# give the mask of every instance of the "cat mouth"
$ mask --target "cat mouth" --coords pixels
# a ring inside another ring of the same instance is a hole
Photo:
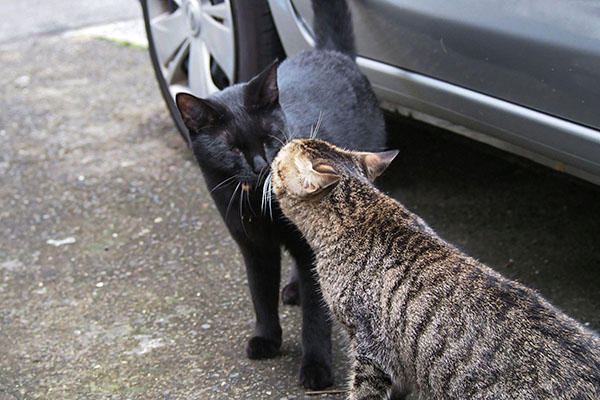
[[[246,192],[250,192],[252,188],[252,185],[247,183],[242,183],[241,185],[241,189]]]

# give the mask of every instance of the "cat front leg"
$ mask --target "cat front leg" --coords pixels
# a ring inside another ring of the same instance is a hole
[[[351,373],[349,400],[378,400],[389,399],[392,391],[392,381],[390,377],[375,364],[372,360],[367,357],[355,354],[354,358]]]
[[[245,262],[250,292],[255,312],[256,322],[253,335],[249,340],[246,347],[247,356],[252,359],[272,358],[278,354],[281,344],[282,331],[280,325],[278,311],[281,253],[280,242],[274,233],[270,220],[263,219],[256,217],[251,219],[242,217],[240,213],[242,209],[237,205],[231,206],[237,192],[231,187],[226,187],[222,190],[212,190],[211,194],[220,213],[230,233],[238,245]],[[208,187],[214,188],[218,185],[213,182],[222,182],[221,178],[211,180],[211,175],[206,175]]]
[[[280,276],[280,249],[278,245],[273,246],[266,243],[257,244],[237,241],[245,261],[250,291],[256,317],[256,322],[253,336],[249,340],[246,347],[247,356],[252,359],[272,358],[278,354],[282,340],[282,332],[279,321],[278,308]]]

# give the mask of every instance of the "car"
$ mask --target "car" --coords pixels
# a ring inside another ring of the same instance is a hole
[[[347,0],[351,9],[358,53],[357,64],[369,79],[384,110],[418,119],[525,157],[596,184],[600,184],[600,3],[596,0],[453,0]],[[184,137],[187,133],[174,101],[175,94],[184,91],[203,97],[234,83],[248,80],[275,59],[293,55],[314,45],[311,24],[313,18],[310,0],[141,0],[151,58],[160,88],[176,125]]]

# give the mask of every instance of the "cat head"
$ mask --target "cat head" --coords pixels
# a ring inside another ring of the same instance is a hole
[[[317,139],[295,139],[281,149],[272,164],[272,184],[273,192],[280,201],[285,198],[292,199],[304,199],[319,195],[325,191],[334,187],[341,179],[353,177],[373,182],[389,165],[398,153],[396,150],[377,153],[345,151],[325,141]]]
[[[176,102],[184,123],[189,132],[190,146],[200,166],[205,170],[228,177],[235,176],[239,182],[251,186],[256,184],[260,176],[265,173],[281,144],[280,131],[283,127],[283,115],[278,102],[277,71],[278,64],[275,62],[261,73],[248,82],[231,86],[206,98],[199,98],[187,93],[177,93]]]

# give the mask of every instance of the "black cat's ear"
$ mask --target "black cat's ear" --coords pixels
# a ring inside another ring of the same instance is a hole
[[[364,166],[367,177],[371,182],[373,181],[384,172],[399,152],[398,150],[390,150],[390,151],[374,153],[360,153]]]
[[[277,71],[280,61],[276,60],[259,74],[250,80],[245,86],[244,103],[247,108],[251,110],[256,110],[266,108],[276,103],[279,98],[279,92],[277,84]]]
[[[187,93],[178,93],[176,96],[176,102],[184,123],[188,129],[191,137],[197,135],[201,129],[216,122],[220,118],[220,114],[214,105],[208,100],[199,98]]]

